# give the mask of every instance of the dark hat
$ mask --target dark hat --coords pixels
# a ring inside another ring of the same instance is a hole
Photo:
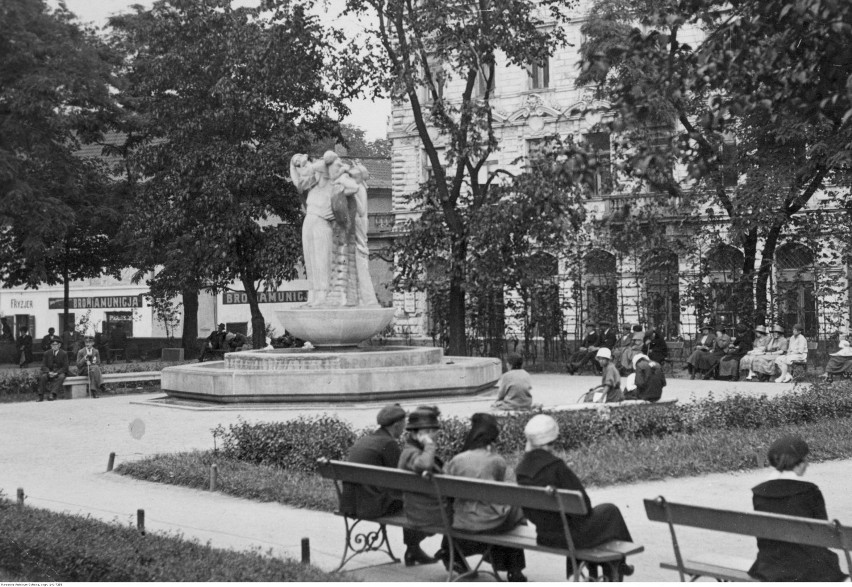
[[[792,328],[795,330],[798,330],[799,332],[803,332],[804,328],[801,324],[797,323],[798,324],[794,324]]]
[[[709,323],[704,323],[700,328],[700,330],[714,330],[714,326],[713,325]]]
[[[599,326],[607,326],[611,325],[611,322],[606,320],[600,320],[598,323]]]
[[[419,406],[409,414],[406,430],[412,430],[427,429],[431,428],[436,429],[441,428],[439,421],[440,412],[437,406]]]
[[[406,414],[405,410],[397,403],[387,405],[381,409],[377,416],[377,423],[383,427],[389,426],[405,418]]]
[[[587,320],[585,323],[586,326],[593,326],[593,327],[597,326],[596,322],[593,320]]]
[[[490,414],[484,413],[475,413],[471,419],[471,429],[466,438],[461,450],[462,452],[485,447],[495,441],[499,435],[499,426],[496,417]]]
[[[221,329],[225,329],[226,327],[227,326],[223,323],[219,323],[221,324],[218,324],[218,328]]]
[[[50,340],[50,343],[57,343],[62,344],[62,342],[61,338],[57,336],[53,336]]]
[[[736,327],[736,331],[739,332],[746,332],[748,331],[748,327],[747,325],[743,323],[739,323]]]
[[[768,453],[769,464],[780,471],[791,470],[799,464],[809,454],[809,448],[807,444],[801,437],[794,435],[785,435],[771,444]]]

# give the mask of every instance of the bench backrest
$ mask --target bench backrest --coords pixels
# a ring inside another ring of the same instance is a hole
[[[775,514],[732,511],[668,502],[661,498],[644,500],[646,513],[649,520],[691,527],[802,544],[847,550],[852,543],[852,528],[844,527],[835,522]]]
[[[555,512],[563,511],[569,514],[584,515],[588,512],[581,492],[569,490],[539,487],[519,486],[511,483],[481,480],[437,474],[427,478],[408,471],[332,460],[320,459],[318,463],[318,472],[322,477],[337,481],[368,485],[399,491],[432,495],[439,493],[444,497],[481,501],[498,504],[511,505]]]

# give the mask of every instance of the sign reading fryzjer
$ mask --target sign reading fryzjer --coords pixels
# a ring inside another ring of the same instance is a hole
[[[307,290],[292,290],[288,291],[280,291],[258,292],[258,299],[259,303],[302,303],[307,302]],[[236,291],[232,292],[223,292],[223,304],[248,304],[247,294],[243,291]]]
[[[84,297],[73,297],[69,298],[69,309],[86,309],[141,308],[143,307],[143,295],[139,294],[134,296],[106,296]],[[61,298],[49,298],[49,309],[64,309],[63,301],[65,301]]]

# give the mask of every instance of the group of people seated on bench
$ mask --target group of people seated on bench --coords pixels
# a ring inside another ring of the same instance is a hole
[[[494,450],[500,433],[499,421],[491,414],[477,413],[471,417],[471,428],[459,453],[445,464],[437,454],[437,441],[442,427],[438,407],[420,406],[408,414],[397,403],[382,408],[377,417],[378,430],[356,441],[349,454],[349,462],[403,469],[419,474],[428,472],[495,481],[515,481],[520,485],[576,490],[582,493],[588,509],[586,516],[566,516],[575,548],[589,548],[614,540],[632,541],[620,510],[612,504],[592,505],[581,482],[564,461],[555,454],[554,444],[560,435],[558,425],[551,416],[540,414],[530,419],[525,428],[526,450],[513,476],[504,458]],[[405,546],[404,562],[406,566],[431,564],[440,561],[448,568],[450,563],[449,542],[445,535],[440,549],[432,556],[423,551],[421,543],[429,534],[417,528],[432,529],[443,526],[443,514],[452,519],[452,527],[469,533],[496,534],[507,532],[528,520],[536,526],[538,544],[567,548],[562,522],[558,513],[512,507],[480,501],[460,500],[439,502],[434,496],[406,493],[401,495],[366,485],[345,484],[341,497],[341,512],[363,519],[405,513],[409,527],[402,529]],[[489,555],[496,571],[506,571],[508,582],[526,582],[524,550],[502,546],[491,546]],[[464,557],[486,551],[489,545],[475,541],[454,539],[454,570],[461,575],[471,571]],[[632,575],[634,568],[622,560],[618,567],[620,576]],[[407,431],[404,446],[401,450],[397,439]],[[567,577],[574,571],[568,558]],[[599,571],[592,566],[588,572],[595,576]]]
[[[219,323],[217,330],[212,330],[202,344],[198,361],[203,362],[210,355],[218,353],[230,352],[234,352],[251,349],[251,343],[247,336],[240,333],[228,332],[225,323]]]
[[[40,371],[37,402],[43,401],[46,394],[49,402],[57,399],[62,392],[65,379],[71,375],[68,353],[62,349],[62,341],[57,335],[49,340],[49,347],[44,354]],[[76,355],[77,375],[88,376],[90,393],[93,398],[97,398],[100,392],[104,394],[106,390],[102,380],[102,373],[101,368],[102,362],[99,351],[94,346],[94,337],[86,336],[84,340],[84,347],[79,350]]]
[[[600,349],[608,349],[611,354],[610,360],[619,373],[625,376],[635,371],[634,357],[641,354],[661,365],[668,359],[668,347],[664,337],[654,326],[645,332],[640,324],[625,325],[621,336],[617,336],[618,326],[604,320],[597,322],[589,320],[586,324],[586,333],[579,348],[569,356],[567,363],[568,374],[575,374],[590,364],[598,374],[603,370],[595,360]]]

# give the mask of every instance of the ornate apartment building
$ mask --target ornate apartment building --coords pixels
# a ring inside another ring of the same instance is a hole
[[[743,252],[726,242],[725,223],[717,216],[685,217],[676,200],[615,180],[608,164],[601,167],[586,199],[585,247],[580,251],[567,251],[548,261],[553,283],[560,291],[559,317],[549,320],[534,320],[542,330],[533,334],[540,338],[557,336],[569,340],[579,337],[585,319],[608,320],[620,324],[637,323],[657,325],[670,340],[695,336],[700,322],[710,321],[730,327],[741,321],[750,322],[752,318],[738,315],[734,282],[742,270]],[[596,98],[592,90],[576,86],[584,17],[579,13],[567,27],[569,45],[540,66],[518,67],[498,60],[491,102],[499,147],[483,170],[483,176],[497,169],[520,172],[529,156],[549,137],[557,136],[583,142],[596,150],[602,160],[609,161],[611,138],[598,124],[607,120],[610,104]],[[779,321],[788,327],[797,322],[805,323],[807,336],[827,338],[839,333],[848,335],[850,322],[850,270],[849,261],[824,262],[824,247],[831,239],[818,242],[789,239],[780,242],[767,293],[771,310],[765,321]],[[405,208],[405,196],[415,191],[432,173],[407,102],[394,103],[389,133],[392,144],[392,184],[397,223],[418,213]],[[672,244],[652,249],[624,246],[625,234],[618,234],[638,212],[661,204],[667,212],[656,217],[652,229],[664,234]],[[411,304],[398,292],[394,300],[398,308],[397,333],[430,337],[430,308],[421,294]],[[442,90],[445,97],[462,94],[462,81],[450,79]],[[517,331],[518,319],[506,316],[507,338],[522,336]],[[700,39],[700,31],[680,32],[680,42]],[[432,137],[439,149],[445,144],[436,131]],[[675,170],[684,179],[684,170]]]

